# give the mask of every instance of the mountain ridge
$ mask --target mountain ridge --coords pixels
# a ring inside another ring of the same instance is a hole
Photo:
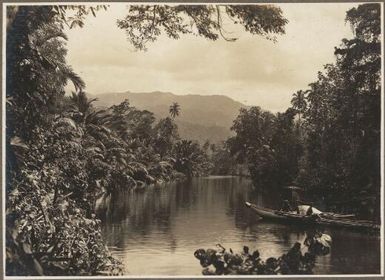
[[[97,98],[95,105],[99,107],[108,107],[120,103],[126,99],[128,99],[131,105],[139,109],[153,112],[157,119],[163,118],[169,115],[169,107],[173,102],[177,102],[180,106],[180,115],[176,118],[176,122],[179,128],[179,133],[182,138],[196,140],[202,143],[207,140],[213,143],[216,143],[224,140],[233,134],[230,129],[233,121],[239,113],[239,109],[247,106],[227,96],[218,94],[212,95],[189,94],[185,95],[177,95],[170,92],[153,91],[151,92],[137,92],[125,91],[123,92],[113,92],[91,95],[92,98]]]

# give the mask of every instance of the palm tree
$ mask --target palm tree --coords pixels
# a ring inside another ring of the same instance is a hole
[[[173,103],[169,108],[169,112],[171,116],[173,119],[177,116],[179,116],[180,112],[180,106],[177,102],[173,102]]]
[[[98,100],[96,99],[98,98],[89,99],[84,91],[79,91],[78,93],[72,92],[72,96],[70,97],[69,98],[76,109],[85,116],[90,113],[92,112],[92,103]]]
[[[301,123],[301,115],[305,110],[307,106],[305,94],[305,92],[301,90],[293,94],[293,98],[292,98],[291,102],[293,109],[295,109],[298,114],[299,119],[299,123]]]

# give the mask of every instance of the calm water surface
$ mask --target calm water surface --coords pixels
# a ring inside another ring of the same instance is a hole
[[[273,256],[278,257],[289,250],[295,242],[304,240],[306,227],[272,223],[261,220],[244,205],[244,201],[250,201],[262,206],[276,207],[276,195],[271,193],[257,193],[252,191],[249,179],[234,177],[208,177],[206,178],[195,178],[189,182],[172,183],[158,188],[152,187],[142,192],[128,192],[115,197],[111,197],[106,206],[103,229],[104,235],[113,254],[123,262],[127,274],[136,275],[201,275],[202,268],[193,255],[194,251],[199,248],[214,248],[217,243],[239,252],[245,244],[252,250],[259,249],[262,259]],[[316,274],[364,273],[368,274],[379,273],[380,261],[380,237],[351,232],[344,230],[325,230],[334,239],[330,255],[317,258]]]

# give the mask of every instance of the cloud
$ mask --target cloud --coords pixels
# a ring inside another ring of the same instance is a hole
[[[163,36],[150,46],[147,52],[134,51],[127,40],[125,33],[116,27],[116,20],[123,17],[126,12],[125,5],[114,3],[107,12],[102,12],[95,18],[89,18],[84,29],[68,30],[68,46],[69,50],[68,61],[87,83],[87,91],[94,93],[121,91],[167,91],[179,94],[224,94],[250,105],[257,105],[273,111],[284,110],[290,105],[291,93],[304,88],[316,78],[317,71],[322,70],[324,64],[334,62],[333,47],[339,45],[342,38],[352,36],[350,28],[344,21],[346,11],[357,4],[350,3],[328,4],[324,3],[314,4],[279,4],[289,22],[286,28],[286,34],[278,37],[277,43],[233,29],[239,38],[236,42],[231,43],[220,40],[214,42],[188,35],[178,40],[172,40]]]

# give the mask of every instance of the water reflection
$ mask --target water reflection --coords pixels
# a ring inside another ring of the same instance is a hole
[[[143,192],[127,192],[114,196],[105,204],[103,232],[112,252],[122,260],[129,274],[140,275],[200,275],[202,269],[192,253],[199,248],[213,248],[217,242],[225,247],[240,251],[245,244],[252,250],[259,249],[262,258],[273,256],[277,257],[286,252],[296,241],[303,242],[306,228],[296,226],[259,221],[257,216],[243,205],[245,201],[251,201],[261,206],[276,207],[277,195],[269,191],[262,193],[253,191],[249,180],[235,177],[210,177],[208,178],[195,178],[190,181],[170,184],[160,188],[152,187]],[[345,231],[327,231],[334,238],[331,254],[317,259],[316,274],[344,273],[379,273],[379,238]]]

